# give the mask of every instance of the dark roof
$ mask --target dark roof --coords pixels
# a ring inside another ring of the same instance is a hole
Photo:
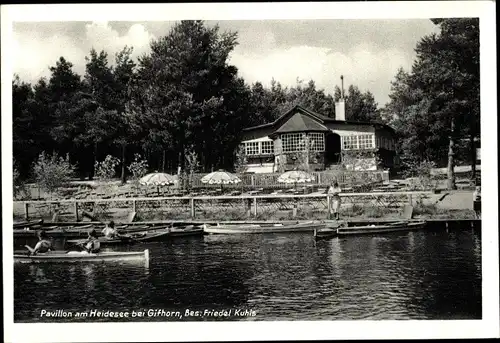
[[[274,133],[298,132],[317,131],[330,131],[324,125],[315,120],[310,117],[299,112],[297,112],[280,127]]]
[[[307,117],[314,119],[318,122],[323,125],[330,123],[335,124],[358,125],[368,125],[377,127],[387,129],[393,133],[395,133],[394,129],[386,124],[375,122],[362,122],[341,120],[337,120],[333,118],[325,116],[305,108],[299,105],[295,105],[274,121],[273,122],[251,127],[243,129],[243,131],[251,131],[263,128],[277,127],[281,122],[281,126],[276,131],[276,133],[283,132],[292,132],[290,131],[280,131],[282,127],[288,123],[282,123],[285,118],[295,111],[298,111],[307,116],[301,115],[302,119]],[[324,131],[324,128],[319,130],[308,130],[311,131]],[[296,115],[295,113],[291,118],[292,120]],[[299,130],[293,130],[296,131],[301,131]],[[314,120],[309,120],[312,122]],[[318,127],[320,126],[318,123]]]

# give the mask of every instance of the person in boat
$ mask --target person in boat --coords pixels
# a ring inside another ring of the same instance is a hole
[[[83,246],[85,251],[89,253],[98,253],[100,250],[100,243],[97,236],[97,232],[93,229],[88,235],[88,239],[84,242]]]
[[[113,221],[110,221],[105,227],[102,231],[102,233],[106,239],[110,239],[119,238],[120,236],[118,232],[115,228],[114,223]]]
[[[331,200],[330,213],[329,215],[330,219],[334,218],[335,220],[339,220],[339,214],[340,210],[341,200],[340,196],[341,190],[337,182],[333,182],[329,188],[327,193],[331,196]]]
[[[31,255],[35,255],[38,253],[45,253],[54,250],[52,242],[49,240],[44,230],[38,232],[38,238],[39,240],[33,249],[30,246],[26,245],[25,246],[29,251],[30,256]]]

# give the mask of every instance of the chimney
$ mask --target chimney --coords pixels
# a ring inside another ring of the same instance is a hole
[[[345,109],[344,92],[343,75],[341,75],[341,98],[335,104],[335,119],[341,121],[345,121]]]

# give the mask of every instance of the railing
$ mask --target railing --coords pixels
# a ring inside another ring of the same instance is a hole
[[[14,217],[27,219],[34,218],[39,218],[57,221],[69,216],[71,221],[80,220],[85,212],[100,220],[104,220],[114,218],[124,220],[133,212],[142,220],[157,219],[193,219],[197,218],[211,219],[268,218],[273,216],[278,219],[297,218],[301,217],[308,218],[318,215],[326,217],[330,210],[330,196],[326,194],[289,195],[285,194],[278,195],[208,196],[186,197],[130,198],[66,200],[55,201],[14,201]],[[419,191],[421,192],[387,192],[349,193],[341,194],[343,210],[349,212],[357,207],[364,206],[400,211],[404,204],[411,204],[429,197],[432,192]],[[54,219],[56,214],[58,220]]]
[[[389,175],[388,171],[337,171],[325,170],[327,171],[315,172],[309,172],[316,178],[309,184],[318,185],[327,185],[336,180],[339,184],[360,184],[381,181],[389,181]],[[281,173],[263,173],[259,174],[238,174],[238,176],[242,181],[240,184],[223,186],[228,188],[249,187],[264,187],[268,188],[289,187],[293,187],[293,184],[284,184],[277,181]],[[192,188],[211,187],[221,187],[216,185],[209,185],[201,183],[201,178],[207,174],[194,174],[192,180]]]

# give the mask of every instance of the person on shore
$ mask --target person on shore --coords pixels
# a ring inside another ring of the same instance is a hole
[[[35,255],[38,253],[45,253],[54,250],[52,242],[49,240],[44,230],[38,232],[38,238],[39,240],[33,249],[29,245],[25,245],[25,247],[29,250],[29,254],[31,255]]]
[[[480,218],[481,214],[481,186],[476,186],[475,190],[473,193],[473,209],[475,212],[477,218]]]
[[[88,235],[88,239],[85,241],[83,246],[85,251],[89,253],[96,253],[100,252],[100,243],[97,237],[97,232],[93,229]]]
[[[105,227],[102,231],[102,233],[106,239],[110,239],[119,238],[120,236],[114,226],[114,222],[112,221],[110,221]]]
[[[332,216],[335,220],[339,220],[339,213],[340,211],[341,199],[340,197],[341,189],[336,181],[328,188],[328,193],[331,197],[331,202],[329,218],[332,219]]]

